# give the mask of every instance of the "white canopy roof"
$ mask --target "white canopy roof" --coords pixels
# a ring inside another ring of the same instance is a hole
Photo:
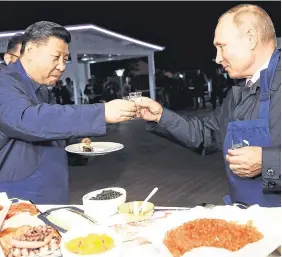
[[[154,77],[155,73],[154,52],[164,50],[164,47],[155,45],[126,36],[91,24],[67,26],[64,27],[71,33],[72,39],[70,46],[71,62],[68,68],[74,77],[75,87],[75,98],[76,104],[79,93],[76,92],[78,88],[83,89],[87,80],[90,75],[90,70],[89,63],[102,62],[143,57],[148,57],[149,81],[151,98],[155,99],[155,81]],[[6,52],[8,41],[10,37],[17,33],[22,33],[25,31],[13,31],[11,32],[0,32],[0,52]]]
[[[66,26],[65,28],[71,32],[72,38],[72,42],[70,46],[71,50],[75,50],[78,55],[88,54],[89,55],[95,55],[98,62],[103,61],[119,60],[124,59],[148,56],[150,54],[156,51],[160,51],[164,50],[164,47],[152,44],[129,37],[118,33],[105,29],[92,24],[82,25]],[[0,52],[5,52],[8,42],[9,38],[16,33],[22,33],[25,31],[14,31],[12,32],[0,32]]]

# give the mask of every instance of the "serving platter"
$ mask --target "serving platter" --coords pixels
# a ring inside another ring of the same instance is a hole
[[[264,237],[256,243],[249,244],[237,251],[232,252],[222,248],[206,247],[202,247],[196,248],[191,251],[184,254],[185,257],[203,256],[232,257],[244,257],[248,256],[267,257],[278,248],[281,243],[281,208],[264,208],[254,205],[247,209],[241,209],[235,206],[217,206],[211,209],[198,206],[186,212],[176,212],[167,217],[165,220],[160,220],[156,222],[149,229],[145,229],[139,234],[149,241],[158,249],[159,249],[163,257],[173,257],[169,250],[163,242],[164,239],[167,232],[187,222],[199,219],[221,219],[230,222],[235,222],[239,224],[247,224],[250,220],[255,228],[262,233]],[[270,218],[271,216],[276,218]],[[270,216],[270,211],[272,212]]]

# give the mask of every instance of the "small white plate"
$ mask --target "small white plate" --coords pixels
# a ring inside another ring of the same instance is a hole
[[[84,143],[80,143],[67,146],[65,149],[68,152],[77,154],[85,156],[90,156],[103,155],[116,151],[120,150],[124,148],[124,145],[119,143],[111,142],[91,142],[91,146],[93,149],[93,151],[91,152],[83,152],[83,146],[85,145]]]

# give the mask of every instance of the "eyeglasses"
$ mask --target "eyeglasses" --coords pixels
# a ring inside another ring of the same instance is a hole
[[[19,58],[21,57],[14,54],[8,52],[6,53],[17,58]]]

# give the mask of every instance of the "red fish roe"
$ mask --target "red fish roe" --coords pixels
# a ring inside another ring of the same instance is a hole
[[[167,232],[163,241],[166,246],[174,257],[180,257],[185,253],[192,250],[193,248],[204,247],[202,246],[211,247],[224,248],[231,251],[236,251],[242,248],[247,244],[256,242],[263,238],[263,235],[253,226],[251,222],[248,222],[248,224],[241,225],[234,222],[228,222],[224,220],[220,219],[198,219],[186,223],[174,229]]]

